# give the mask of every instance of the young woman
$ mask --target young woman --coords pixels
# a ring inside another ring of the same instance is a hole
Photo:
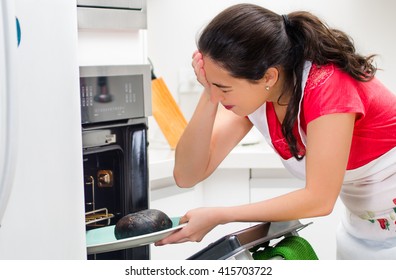
[[[339,195],[346,207],[346,212],[342,219],[342,225],[337,232],[337,257],[341,259],[396,259],[396,96],[388,90],[375,78],[376,68],[373,64],[373,56],[367,57],[357,54],[350,38],[341,31],[329,28],[315,16],[307,12],[295,12],[282,16],[261,7],[249,4],[239,4],[226,9],[213,19],[201,34],[192,64],[198,80],[204,87],[204,91],[194,114],[177,146],[174,173],[175,180],[180,187],[190,187],[208,177],[254,125],[259,130],[281,159],[288,170],[306,181],[306,187],[275,198],[252,204],[230,207],[192,209],[181,218],[181,223],[189,223],[183,229],[160,241],[157,245],[189,241],[199,241],[217,225],[232,222],[281,221],[329,215]]]

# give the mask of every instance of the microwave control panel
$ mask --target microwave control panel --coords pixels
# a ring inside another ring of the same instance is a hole
[[[86,124],[104,122],[128,119],[139,118],[147,116],[145,108],[145,103],[149,102],[147,95],[152,93],[147,86],[147,79],[150,79],[150,71],[146,71],[131,73],[120,71],[111,72],[106,75],[83,75],[80,68],[80,103],[82,124]],[[150,91],[148,94],[146,91]]]

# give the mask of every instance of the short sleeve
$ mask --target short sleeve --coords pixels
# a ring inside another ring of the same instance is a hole
[[[313,65],[310,72],[304,91],[303,104],[302,104],[305,121],[306,124],[319,117],[324,115],[336,113],[357,113],[361,117],[365,115],[365,111],[364,103],[359,94],[359,83],[347,74],[331,64],[330,65],[320,66]]]

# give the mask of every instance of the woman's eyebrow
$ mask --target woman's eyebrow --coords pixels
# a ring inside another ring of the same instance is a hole
[[[211,83],[214,85],[220,88],[228,88],[226,89],[232,88],[232,86],[228,86],[216,83]]]

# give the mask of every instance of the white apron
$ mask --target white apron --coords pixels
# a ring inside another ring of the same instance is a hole
[[[345,176],[343,185],[340,193],[340,197],[346,207],[345,212],[341,220],[342,222],[337,231],[337,259],[396,259],[396,147],[379,158],[362,167],[352,170],[347,170]],[[248,117],[263,135],[269,145],[276,151],[272,144],[269,132],[266,114],[266,103]],[[287,160],[281,159],[286,169],[300,179],[305,179],[305,158],[299,162],[293,157]],[[311,62],[306,62],[302,83],[303,95],[305,86],[311,66]],[[297,118],[299,131],[303,144],[306,145],[306,136],[300,125],[301,97],[299,113]]]

